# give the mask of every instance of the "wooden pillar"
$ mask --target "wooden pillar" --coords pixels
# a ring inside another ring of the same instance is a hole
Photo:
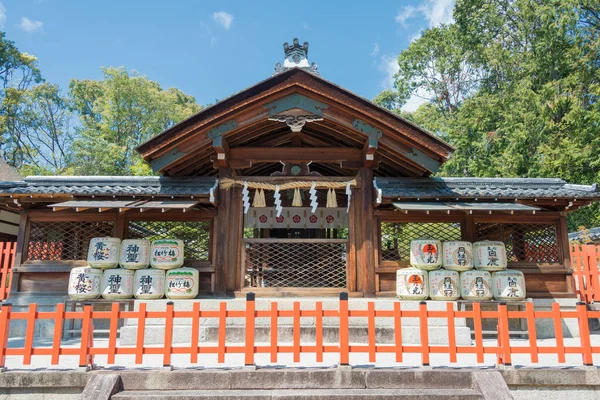
[[[373,182],[373,169],[363,168],[358,172],[361,179],[361,185],[360,189],[354,190],[354,195],[351,201],[355,202],[354,231],[356,254],[357,276],[357,290],[363,292],[365,296],[374,296],[376,287],[375,282],[375,255],[374,246],[376,238],[376,223],[373,204],[374,198],[372,182]]]
[[[215,261],[215,294],[223,295],[228,292],[232,292],[239,289],[240,273],[239,269],[240,267],[241,243],[243,228],[242,206],[241,201],[241,189],[236,186],[228,190],[218,189],[218,198],[217,215],[215,218],[215,244],[216,248]],[[231,176],[231,168],[221,168],[219,171],[219,177]]]
[[[557,244],[559,260],[563,264],[565,269],[572,271],[571,257],[569,240],[568,239],[568,234],[567,219],[565,215],[561,215],[556,225]],[[565,276],[566,282],[566,291],[575,295],[575,284],[573,274],[571,273]]]

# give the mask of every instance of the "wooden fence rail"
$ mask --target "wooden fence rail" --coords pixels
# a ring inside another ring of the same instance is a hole
[[[312,309],[301,309],[297,301],[291,310],[279,310],[277,302],[272,302],[269,310],[256,310],[254,296],[249,293],[244,310],[227,310],[227,302],[221,302],[218,310],[201,310],[201,302],[195,302],[189,311],[174,310],[174,303],[168,302],[164,311],[147,311],[145,303],[140,303],[137,311],[120,311],[117,303],[108,311],[95,311],[89,303],[80,311],[65,311],[64,304],[58,304],[55,311],[39,312],[35,303],[30,305],[28,311],[14,313],[10,304],[4,304],[0,312],[0,367],[6,366],[6,356],[21,356],[23,365],[29,365],[35,356],[50,356],[52,365],[58,365],[64,356],[78,356],[80,366],[92,365],[95,356],[106,355],[108,365],[115,364],[116,355],[132,355],[136,365],[142,364],[146,355],[160,355],[165,366],[171,365],[172,355],[188,355],[191,364],[203,363],[199,356],[209,354],[216,355],[219,363],[224,363],[227,354],[243,354],[245,365],[253,365],[257,354],[268,354],[271,362],[277,362],[280,354],[292,354],[294,362],[299,362],[302,354],[312,354],[318,362],[323,362],[324,353],[332,353],[338,355],[340,364],[349,364],[351,354],[363,353],[368,355],[369,362],[376,362],[377,356],[384,353],[393,354],[397,363],[402,363],[404,356],[411,353],[420,355],[422,365],[429,365],[431,354],[446,354],[450,363],[457,363],[459,355],[474,354],[478,363],[483,363],[485,354],[494,354],[499,364],[510,365],[515,354],[528,354],[532,364],[539,364],[539,355],[555,355],[558,363],[565,363],[567,354],[580,355],[582,365],[593,365],[593,354],[600,354],[600,346],[592,346],[588,318],[600,318],[600,311],[589,311],[583,301],[577,304],[576,310],[561,310],[556,302],[551,310],[539,311],[529,302],[523,311],[509,311],[506,303],[501,303],[492,311],[482,310],[480,304],[474,302],[470,311],[456,311],[453,303],[448,303],[446,310],[429,310],[425,302],[421,302],[417,310],[404,310],[400,302],[395,303],[393,309],[376,310],[374,302],[369,302],[366,310],[349,310],[347,294],[341,293],[338,309],[324,311],[322,302],[317,301]],[[448,345],[433,345],[429,343],[428,331],[430,317],[447,319]],[[150,346],[144,343],[146,323],[148,319],[163,319],[165,328],[164,339],[160,346]],[[118,340],[118,326],[121,319],[137,319],[137,343],[133,346],[122,346]],[[474,345],[457,345],[454,320],[458,318],[473,319]],[[54,320],[54,336],[51,345],[38,346],[34,344],[35,323],[42,320]],[[540,319],[551,319],[556,335],[555,345],[539,346],[537,339],[535,322]],[[185,344],[173,344],[173,327],[175,318],[191,318],[191,341]],[[81,339],[76,348],[62,341],[64,319],[73,319],[81,321]],[[367,318],[368,332],[366,343],[355,343],[349,341],[349,321],[354,318]],[[527,319],[528,346],[518,345],[510,338],[509,323],[511,319]],[[403,318],[418,318],[421,336],[418,344],[404,343],[402,335]],[[244,319],[245,337],[244,343],[230,343],[226,341],[227,319]],[[216,343],[199,343],[201,321],[210,318],[218,320],[218,338]],[[564,319],[577,319],[581,337],[577,345],[565,346],[562,325]],[[394,341],[388,345],[376,342],[376,323],[383,319],[393,319]],[[20,320],[26,321],[25,339],[22,347],[9,346],[9,332],[11,323]],[[339,340],[335,343],[323,343],[323,318],[338,318]],[[94,321],[109,320],[108,346],[94,346]],[[291,318],[293,322],[293,341],[285,343],[278,341],[278,323],[280,318]],[[314,317],[315,340],[308,343],[301,340],[300,330],[302,317]],[[497,340],[484,345],[482,319],[492,319],[498,322]],[[270,321],[269,341],[255,342],[255,322],[258,317]]]

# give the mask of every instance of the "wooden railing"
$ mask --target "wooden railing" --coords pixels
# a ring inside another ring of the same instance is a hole
[[[16,242],[0,242],[0,300],[4,300],[8,298],[12,281],[12,269],[14,262],[15,253],[16,249]]]
[[[494,311],[482,310],[479,303],[473,303],[471,311],[457,311],[454,303],[448,303],[445,310],[429,310],[425,302],[420,303],[418,309],[405,310],[400,302],[394,302],[393,309],[377,310],[374,302],[368,302],[366,310],[349,310],[347,293],[341,293],[338,309],[323,309],[323,302],[317,301],[312,309],[300,309],[300,302],[294,302],[292,310],[279,310],[277,302],[271,302],[269,310],[256,310],[253,293],[249,293],[243,310],[227,310],[227,302],[221,302],[218,310],[202,310],[200,301],[194,302],[191,310],[185,311],[174,310],[174,303],[168,302],[164,311],[147,311],[145,303],[140,303],[137,311],[120,311],[116,302],[109,311],[95,311],[90,304],[84,306],[82,311],[66,312],[63,304],[58,304],[55,311],[39,312],[35,303],[26,312],[13,312],[11,304],[4,304],[0,312],[0,367],[6,366],[6,356],[18,356],[23,365],[30,365],[32,357],[50,356],[51,365],[58,365],[65,356],[78,356],[80,366],[90,366],[97,355],[106,355],[106,365],[115,365],[115,356],[130,355],[136,365],[142,364],[146,355],[161,355],[163,366],[171,365],[172,355],[188,355],[190,364],[203,364],[205,355],[216,355],[219,363],[224,363],[227,354],[243,355],[245,365],[253,365],[257,354],[268,354],[271,362],[278,362],[279,355],[291,353],[294,362],[300,362],[301,355],[310,354],[316,358],[317,363],[323,362],[324,354],[335,354],[341,365],[350,364],[350,354],[367,354],[370,362],[376,362],[378,354],[393,354],[397,363],[402,363],[406,354],[419,354],[423,365],[429,365],[431,354],[445,354],[452,365],[463,355],[475,355],[477,363],[484,363],[484,355],[494,355],[498,364],[511,365],[513,355],[528,355],[532,364],[539,364],[539,355],[555,355],[558,363],[565,363],[567,354],[580,355],[582,365],[593,365],[593,354],[600,354],[600,346],[592,346],[588,322],[589,318],[600,318],[600,311],[589,311],[583,302],[579,302],[575,310],[561,310],[558,303],[554,303],[551,310],[539,311],[529,302],[523,311],[509,311],[506,303],[499,303]],[[446,319],[448,343],[444,345],[431,345],[429,339],[429,318]],[[474,344],[458,346],[455,333],[456,319],[472,319],[474,330]],[[132,346],[120,345],[118,338],[119,321],[125,319],[137,320],[136,344]],[[146,328],[149,319],[162,319],[165,329],[163,341],[159,346],[144,344]],[[54,320],[54,336],[51,344],[39,345],[33,344],[37,321]],[[551,320],[556,337],[554,345],[540,345],[537,340],[536,322],[542,319]],[[191,340],[184,344],[174,343],[173,337],[174,319],[191,318]],[[350,321],[355,318],[365,318],[368,322],[368,338],[365,343],[350,342]],[[78,345],[62,342],[63,327],[67,319],[77,319],[81,325],[81,339]],[[200,343],[200,323],[208,318],[218,320],[218,339],[213,343]],[[513,319],[526,319],[528,345],[518,344],[510,337],[509,322]],[[243,343],[228,343],[227,339],[227,319],[237,319],[246,327]],[[407,318],[417,318],[420,333],[418,344],[403,342],[402,327]],[[26,333],[22,347],[9,346],[9,333],[11,322],[26,321]],[[394,321],[388,325],[393,331],[393,343],[381,344],[376,341],[376,325],[385,319]],[[108,343],[97,347],[94,342],[94,323],[99,320],[109,320]],[[292,318],[293,338],[292,343],[279,341],[278,329],[280,318]],[[563,321],[569,319],[577,321],[581,339],[570,340],[567,346],[563,335]],[[335,343],[324,342],[324,318],[338,319],[334,329],[338,330],[339,338]],[[257,317],[269,322],[269,341],[255,342],[255,325]],[[497,340],[483,342],[483,319],[497,321]],[[301,340],[301,327],[304,335],[307,329],[314,329],[314,341]],[[301,326],[302,317],[314,318],[314,326]]]
[[[596,302],[600,300],[600,276],[599,272],[600,260],[600,246],[594,245],[577,245],[571,245],[571,259],[574,279],[577,294],[580,300],[588,304]]]

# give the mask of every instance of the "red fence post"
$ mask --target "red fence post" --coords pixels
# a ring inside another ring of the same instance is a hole
[[[116,343],[117,339],[117,334],[119,318],[119,303],[113,303],[111,306],[111,311],[109,333],[108,349],[107,360],[107,364],[115,364]]]
[[[419,305],[419,311],[420,333],[421,344],[422,364],[424,366],[429,366],[430,362],[428,329],[428,317],[427,304],[425,301],[421,301]]]
[[[51,360],[51,365],[57,365],[59,362],[60,350],[63,331],[65,306],[64,303],[57,303],[55,313],[56,313],[54,330],[53,345]]]
[[[218,341],[218,363],[223,364],[225,361],[226,332],[226,328],[227,302],[220,302],[219,315]]]
[[[455,331],[455,318],[454,303],[448,301],[446,308],[447,317],[448,333],[448,340],[449,358],[451,363],[457,363],[457,353]]]
[[[135,364],[141,364],[143,360],[144,350],[145,329],[146,317],[146,303],[143,302],[139,304],[138,317],[137,328],[136,345],[135,360]]]
[[[10,318],[12,311],[12,305],[9,303],[5,303],[1,305],[0,314],[0,368],[4,368],[6,359],[6,352],[8,344],[9,333],[10,329]]]
[[[81,338],[80,350],[79,367],[86,367],[91,365],[91,358],[89,353],[90,343],[90,337],[91,335],[93,340],[93,328],[91,316],[92,314],[92,307],[91,303],[84,304],[82,321]]]
[[[349,365],[349,324],[348,301],[348,292],[341,292],[339,296],[340,301],[339,306],[339,331],[340,353],[340,365]]]
[[[246,306],[245,317],[246,321],[245,348],[245,365],[248,366],[254,365],[255,325],[255,293],[250,292],[246,294]]]
[[[577,308],[579,327],[580,343],[581,341],[583,364],[586,366],[592,366],[593,364],[591,344],[589,327],[589,323],[587,307],[584,302],[578,302],[576,308]]]
[[[28,310],[26,332],[25,340],[24,344],[24,348],[23,365],[31,365],[31,360],[33,345],[35,330],[35,325],[37,314],[37,303],[31,303]]]
[[[368,304],[368,338],[369,358],[369,362],[376,363],[376,350],[375,319],[375,315],[374,302],[370,301]]]
[[[556,346],[558,362],[561,363],[565,363],[566,361],[563,332],[561,315],[560,314],[560,306],[557,302],[552,304],[553,322],[556,340]]]
[[[300,306],[299,302],[294,302],[293,305],[293,362],[298,363],[300,362],[300,350],[301,352],[300,343],[301,336],[300,321]]]
[[[195,364],[198,362],[199,342],[199,322],[201,317],[200,306],[200,302],[194,302],[192,312],[192,321],[191,344],[190,363]]]
[[[476,359],[477,363],[484,363],[483,333],[481,308],[479,303],[475,302],[472,304],[473,310],[473,318],[475,339],[476,353]]]
[[[537,336],[535,321],[535,315],[533,303],[526,303],[527,325],[529,342],[531,353],[531,363],[538,363],[539,361],[538,355]]]
[[[402,331],[402,326],[401,317],[402,313],[401,308],[401,302],[394,302],[394,328],[395,348],[396,362],[401,363],[403,359]]]
[[[512,362],[510,344],[509,325],[508,312],[506,303],[502,302],[498,306],[498,325],[499,353],[499,359],[503,365],[510,366]]]
[[[173,322],[174,304],[172,301],[168,301],[166,306],[165,315],[165,327],[163,359],[163,367],[169,367],[171,364],[172,341],[173,337]]]
[[[270,361],[273,363],[277,362],[278,348],[278,302],[271,302],[271,321],[270,344]]]
[[[315,325],[316,333],[315,331],[316,347],[316,362],[323,362],[323,329],[322,320],[323,316],[322,303],[321,301],[316,302],[316,307],[315,311],[316,315],[315,321]]]

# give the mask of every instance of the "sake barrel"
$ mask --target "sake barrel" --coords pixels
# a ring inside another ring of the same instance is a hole
[[[459,271],[467,271],[473,268],[472,247],[472,243],[465,241],[445,241],[442,246],[443,248],[443,266],[445,269]]]
[[[85,266],[87,267],[77,267],[71,269],[68,287],[68,295],[73,300],[89,300],[98,298],[100,296],[101,292],[102,270]]]
[[[95,268],[107,269],[116,267],[119,262],[119,253],[121,240],[119,238],[111,237],[102,237],[100,238],[92,238],[89,245],[87,262],[91,266]]]
[[[199,275],[198,270],[191,268],[183,267],[181,268],[173,269],[166,272],[166,289],[165,293],[167,298],[172,299],[193,299],[198,295]]]
[[[184,257],[183,241],[176,239],[161,239],[152,241],[151,258],[151,266],[155,268],[166,270],[171,269],[178,268],[183,265]]]
[[[504,270],[506,271],[493,272],[492,277],[493,295],[496,300],[507,301],[525,300],[526,294],[525,281],[523,273],[521,271],[511,270]]]
[[[121,268],[116,268],[114,269],[108,269],[103,271],[102,286],[102,297],[109,300],[128,299],[133,296],[133,291],[134,271]]]
[[[507,259],[505,246],[503,242],[497,241],[481,241],[473,243],[474,267],[477,269],[489,271],[498,271],[506,269],[507,265]]]
[[[135,287],[134,290],[134,296],[138,299],[159,299],[163,297],[165,293],[165,270],[152,269],[140,269],[135,271],[134,278]]]
[[[466,300],[480,301],[485,300],[491,300],[493,296],[492,291],[492,277],[490,272],[479,270],[471,270],[460,273],[461,289],[461,297]]]
[[[433,270],[437,269],[442,265],[441,250],[442,249],[441,242],[437,240],[413,240],[411,243],[411,249],[410,262],[413,267],[424,270]]]
[[[120,255],[119,263],[123,268],[135,270],[137,269],[148,268],[150,261],[150,254],[151,242],[145,239],[126,239],[121,242]]]
[[[398,298],[404,300],[426,300],[429,296],[428,275],[427,271],[421,270],[414,268],[397,269],[396,276],[396,290]]]
[[[429,290],[431,299],[436,300],[458,300],[460,296],[459,286],[460,284],[460,277],[458,271],[444,270],[429,271]]]

